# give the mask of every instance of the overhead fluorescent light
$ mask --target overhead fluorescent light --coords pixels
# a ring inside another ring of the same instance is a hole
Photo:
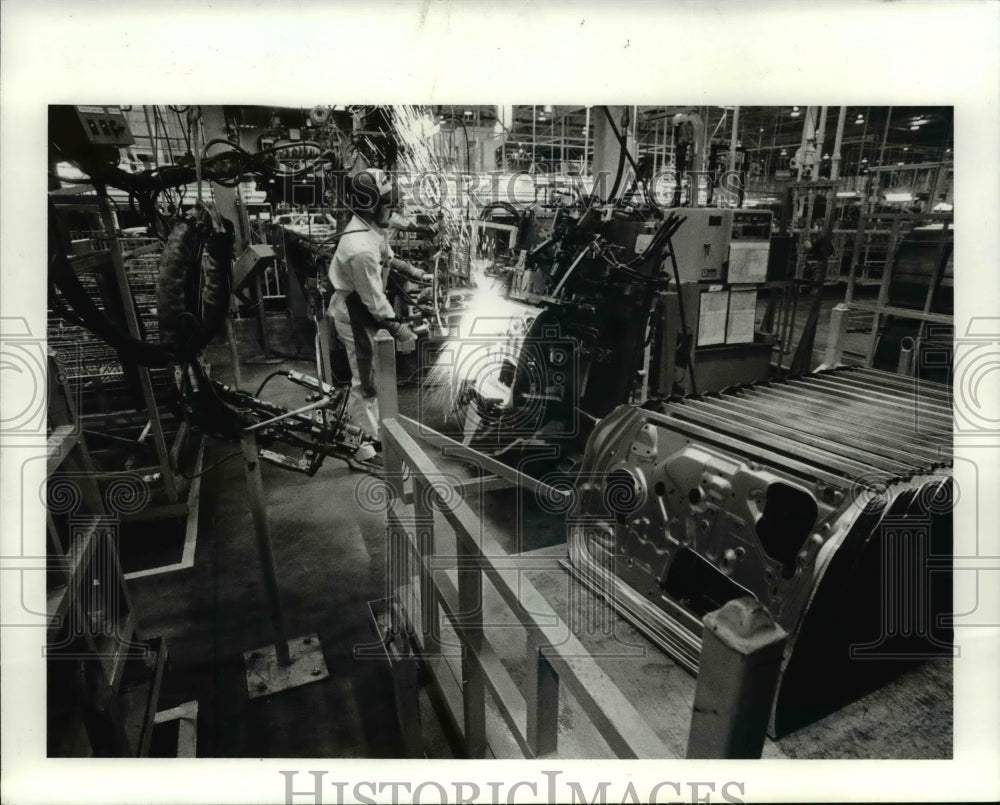
[[[884,195],[886,201],[892,203],[904,203],[913,201],[913,195],[909,192],[886,192]]]

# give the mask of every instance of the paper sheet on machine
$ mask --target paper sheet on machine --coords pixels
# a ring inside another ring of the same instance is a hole
[[[701,294],[697,342],[697,346],[704,346],[724,343],[726,339],[726,327],[729,291],[706,291]]]

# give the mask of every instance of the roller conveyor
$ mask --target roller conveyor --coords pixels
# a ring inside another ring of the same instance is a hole
[[[937,617],[951,606],[951,476],[952,454],[950,392],[945,386],[870,370],[844,368],[697,397],[675,398],[617,409],[598,424],[587,445],[570,522],[569,565],[688,670],[697,671],[703,616],[733,598],[753,596],[789,634],[781,683],[772,710],[772,734],[781,734],[833,707],[891,659],[949,656],[950,636]],[[858,659],[860,648],[875,646],[870,663]]]

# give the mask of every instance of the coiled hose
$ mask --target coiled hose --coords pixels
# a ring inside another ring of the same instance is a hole
[[[227,313],[231,286],[234,236],[232,223],[221,216],[212,204],[204,203],[197,219],[185,216],[172,227],[160,258],[157,291],[157,313],[161,339],[158,344],[134,337],[97,306],[81,283],[74,269],[50,232],[50,282],[59,292],[80,323],[122,354],[122,358],[150,368],[190,362],[221,329]]]

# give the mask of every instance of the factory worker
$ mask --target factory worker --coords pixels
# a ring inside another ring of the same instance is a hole
[[[416,341],[416,336],[406,323],[398,320],[385,292],[390,270],[416,282],[431,282],[430,275],[395,257],[386,237],[396,200],[395,190],[389,176],[381,169],[367,168],[347,178],[347,199],[353,215],[339,241],[329,269],[329,279],[335,291],[328,312],[333,319],[337,336],[345,346],[352,375],[347,411],[353,423],[374,439],[378,438],[378,410],[373,371],[374,335],[378,329],[386,329],[401,345]],[[362,448],[355,457],[358,461],[377,461],[370,448]]]

